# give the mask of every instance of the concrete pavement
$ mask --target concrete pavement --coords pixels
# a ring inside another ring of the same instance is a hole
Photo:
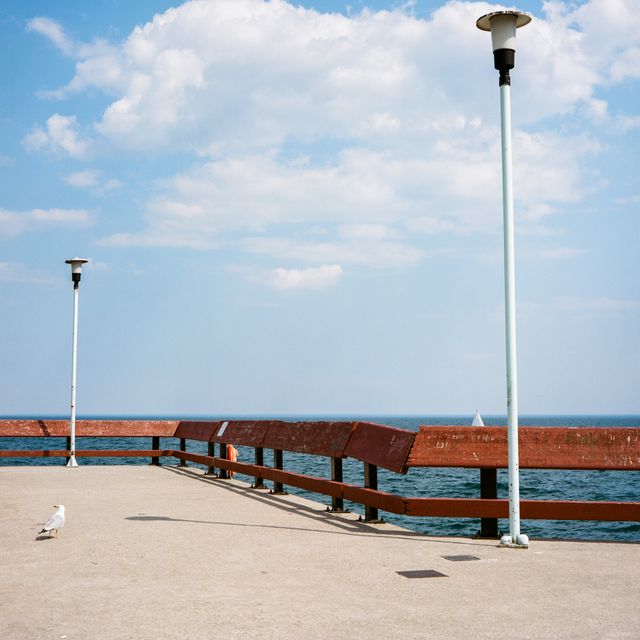
[[[0,467],[1,548],[0,615],[4,637],[12,640],[110,638],[188,639],[443,638],[626,638],[640,638],[639,544],[533,541],[530,550],[502,549],[493,541],[427,537],[388,524],[376,526],[356,522],[357,516],[326,514],[322,505],[294,496],[272,496],[235,481],[208,479],[200,470],[144,466],[87,466],[71,469],[60,467]],[[56,504],[66,505],[67,522],[58,540],[36,535]],[[444,577],[408,578],[400,572],[436,571]],[[474,555],[478,561],[451,561],[444,556]]]

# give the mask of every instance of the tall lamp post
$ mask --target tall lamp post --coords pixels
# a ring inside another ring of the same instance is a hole
[[[77,467],[78,465],[75,454],[76,450],[75,436],[76,416],[76,385],[77,363],[77,342],[79,286],[81,277],[82,265],[88,262],[88,260],[76,257],[65,261],[65,263],[71,265],[72,279],[74,290],[73,319],[72,350],[71,402],[70,431],[70,457],[67,463],[66,467]]]
[[[509,524],[509,535],[504,535],[500,541],[503,546],[528,547],[529,541],[528,536],[520,532],[519,462],[518,445],[518,406],[516,340],[514,241],[512,175],[511,111],[510,98],[510,69],[514,68],[515,56],[516,29],[531,22],[531,17],[518,11],[499,11],[484,15],[476,21],[476,26],[482,30],[491,32],[495,68],[499,71],[500,100],[501,108],[502,176],[504,243],[505,305],[507,380],[508,446]]]

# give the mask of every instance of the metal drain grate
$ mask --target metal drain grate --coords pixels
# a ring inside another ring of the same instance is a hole
[[[451,555],[449,556],[441,556],[446,560],[454,562],[475,561],[481,559],[472,555]]]
[[[396,573],[404,577],[412,579],[417,578],[425,578],[444,577],[448,577],[448,576],[438,571],[434,570],[414,570],[410,571],[397,571]]]

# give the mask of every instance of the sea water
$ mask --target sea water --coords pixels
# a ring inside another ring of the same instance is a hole
[[[520,470],[520,499],[570,500],[640,501],[640,471],[584,471]],[[479,469],[411,468],[406,476],[378,469],[378,486],[380,490],[410,497],[479,497]],[[640,541],[640,523],[611,522],[522,520],[521,530],[531,538],[633,541]],[[83,416],[84,419],[189,419],[216,420],[232,419],[331,420],[363,420],[416,431],[420,425],[469,425],[471,416],[407,416],[369,415],[329,416]],[[479,519],[430,518],[402,516],[380,512],[381,516],[389,522],[429,535],[474,536],[479,529]],[[520,418],[520,425],[559,426],[640,427],[640,416],[526,416]],[[330,479],[330,460],[322,457],[284,452],[284,469]],[[152,445],[148,438],[77,438],[76,449],[147,449]],[[0,438],[0,449],[64,449],[65,438]],[[363,486],[363,466],[361,462],[345,458],[343,465],[344,482]],[[0,466],[17,465],[61,465],[62,458],[0,458]],[[79,464],[149,464],[145,458],[106,458],[79,458]],[[285,487],[288,491],[330,506],[330,498],[292,487]],[[508,497],[507,470],[498,470],[498,497]],[[239,461],[254,463],[254,448],[239,447]],[[207,443],[187,441],[187,451],[206,454]],[[507,419],[499,416],[482,416],[486,426],[504,425]],[[176,438],[161,438],[161,449],[179,448]],[[345,506],[357,514],[364,512],[362,506],[345,502]],[[508,520],[499,520],[499,530],[508,532]],[[176,465],[178,460],[165,458],[162,463]],[[238,479],[251,482],[253,478],[237,474]],[[266,449],[265,464],[270,465],[272,461]]]

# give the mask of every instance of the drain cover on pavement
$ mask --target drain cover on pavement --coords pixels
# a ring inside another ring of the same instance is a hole
[[[398,574],[404,577],[409,578],[421,578],[444,577],[449,577],[444,574],[438,571],[434,570],[413,570],[411,571],[397,571]]]
[[[442,556],[444,559],[455,562],[472,561],[479,560],[479,558],[472,555],[451,555],[447,556]]]

